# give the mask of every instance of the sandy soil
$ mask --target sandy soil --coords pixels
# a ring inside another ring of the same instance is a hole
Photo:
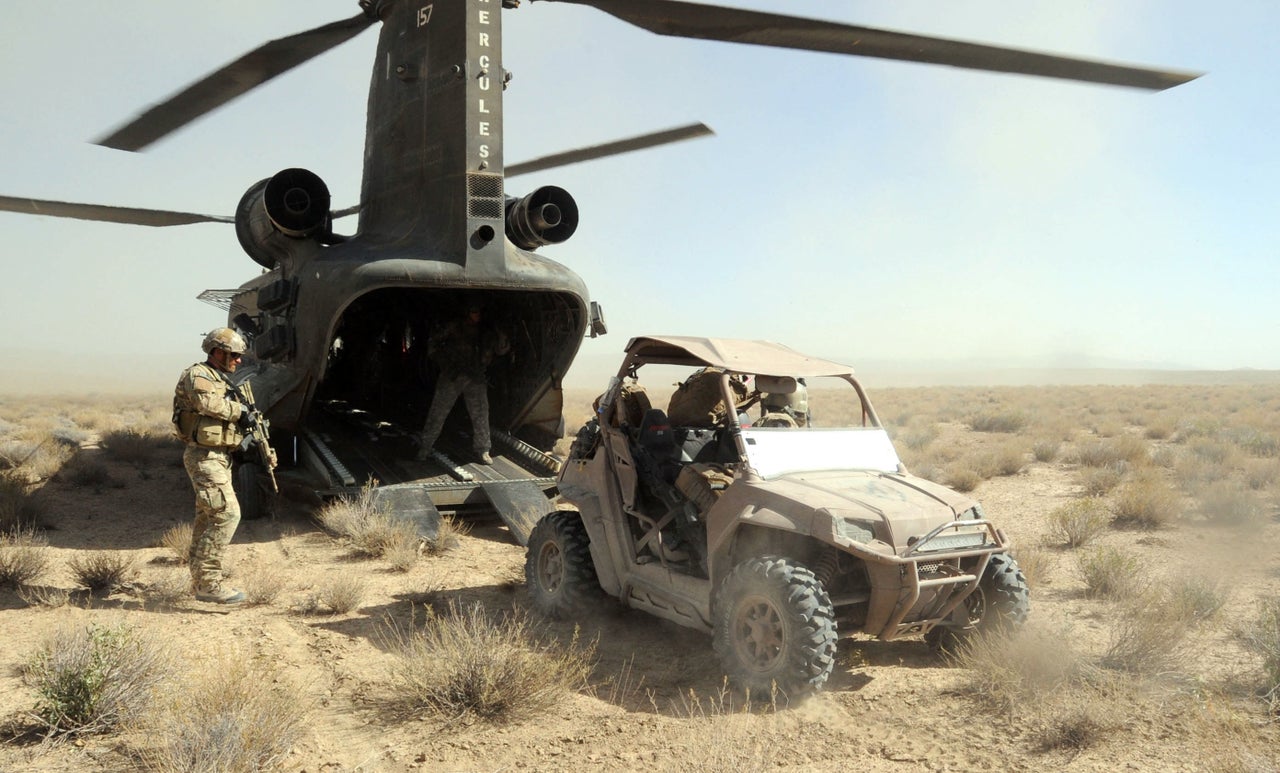
[[[1280,592],[1276,559],[1280,524],[1272,520],[1248,533],[1190,522],[1156,532],[1110,531],[1103,540],[1131,549],[1155,577],[1188,566],[1223,572],[1233,591],[1219,624],[1197,632],[1185,670],[1148,693],[1120,695],[1113,727],[1084,749],[1042,749],[1053,716],[1028,705],[1011,714],[988,708],[971,697],[966,671],[940,662],[919,639],[888,643],[856,639],[841,641],[838,667],[825,692],[801,705],[741,712],[717,699],[722,679],[707,636],[612,605],[581,627],[599,642],[591,688],[571,695],[537,720],[493,727],[479,722],[447,726],[428,720],[391,720],[382,708],[389,655],[379,633],[389,618],[406,625],[422,600],[477,600],[494,609],[526,607],[522,550],[495,520],[480,520],[452,553],[422,559],[407,573],[391,572],[383,561],[355,560],[312,522],[313,505],[290,500],[273,519],[243,523],[229,553],[236,568],[267,562],[288,570],[288,588],[270,605],[226,611],[188,600],[169,605],[144,602],[139,590],[79,601],[58,608],[28,607],[11,591],[0,591],[0,717],[30,710],[35,696],[21,681],[20,666],[41,640],[65,622],[126,620],[182,643],[189,660],[222,650],[256,658],[303,685],[312,708],[307,731],[284,765],[293,771],[534,770],[787,770],[942,771],[981,770],[1275,770],[1280,760],[1274,729],[1244,686],[1256,683],[1257,661],[1237,644],[1231,625],[1248,617],[1257,600]],[[192,496],[177,456],[143,470],[111,459],[91,443],[81,452],[106,464],[111,482],[92,488],[55,480],[46,486],[48,537],[57,564],[45,582],[70,588],[66,562],[80,550],[126,550],[138,560],[138,590],[185,573],[156,542],[167,529],[191,518]],[[1021,474],[984,481],[974,493],[1019,545],[1038,545],[1048,531],[1047,515],[1079,491],[1071,465],[1032,463]],[[1035,623],[1068,636],[1073,646],[1096,651],[1105,646],[1115,607],[1085,598],[1070,553],[1047,547],[1050,564],[1032,591]],[[0,747],[0,771],[130,770],[129,748],[140,739],[102,736],[57,746],[12,742]],[[303,614],[309,593],[332,572],[354,573],[367,583],[361,608],[341,616]],[[944,430],[959,444],[971,433],[955,425]],[[568,637],[572,626],[553,629]]]

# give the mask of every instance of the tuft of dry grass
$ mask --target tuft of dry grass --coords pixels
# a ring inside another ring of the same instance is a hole
[[[38,699],[31,716],[44,727],[48,736],[77,735],[112,731],[139,718],[154,698],[156,688],[170,674],[172,661],[168,650],[152,637],[124,623],[112,625],[75,626],[61,629],[43,642],[24,670],[24,679],[37,693]]]
[[[1200,514],[1207,520],[1216,523],[1236,526],[1252,524],[1262,520],[1262,503],[1254,492],[1232,481],[1221,480],[1213,482],[1200,491],[1197,496]]]
[[[65,589],[51,586],[29,585],[18,588],[18,596],[26,605],[35,607],[58,608],[66,605],[70,600],[70,593]]]
[[[1145,470],[1139,472],[1117,489],[1113,509],[1117,522],[1147,529],[1154,529],[1169,525],[1180,517],[1183,511],[1182,494],[1163,480],[1157,471]]]
[[[1239,639],[1247,650],[1259,656],[1263,679],[1260,691],[1269,701],[1273,713],[1280,712],[1280,599],[1272,597],[1264,599],[1258,603],[1256,614],[1254,618],[1243,623],[1236,632]]]
[[[141,726],[156,744],[144,750],[142,757],[150,769],[161,771],[197,771],[211,773],[249,773],[277,768],[304,734],[309,706],[300,687],[243,657],[224,656],[217,662],[205,665],[183,680],[181,689],[172,689],[145,717]]]
[[[68,563],[68,567],[77,585],[98,594],[108,595],[125,584],[135,574],[135,562],[129,554],[119,551],[94,551],[73,556]]]
[[[1092,497],[1100,497],[1108,494],[1119,485],[1127,471],[1128,465],[1124,462],[1118,462],[1114,464],[1101,467],[1081,467],[1078,473],[1080,484],[1087,496]]]
[[[1213,619],[1225,604],[1229,595],[1226,584],[1223,580],[1196,573],[1185,572],[1172,577],[1167,585],[1167,601],[1173,614],[1193,625],[1198,625]]]
[[[416,527],[410,523],[390,517],[375,501],[376,481],[370,480],[355,497],[342,497],[326,503],[316,516],[322,526],[331,533],[344,539],[351,547],[355,555],[372,558],[382,557],[390,551],[401,561],[407,549],[417,549],[419,538]]]
[[[1048,584],[1051,571],[1056,563],[1053,555],[1040,544],[1017,547],[1012,553],[1029,586],[1033,588],[1038,587],[1043,584]]]
[[[1086,545],[1106,529],[1110,521],[1110,516],[1104,503],[1100,500],[1093,498],[1075,500],[1053,511],[1049,517],[1050,536],[1072,548],[1078,548]]]
[[[1173,604],[1168,589],[1160,588],[1148,590],[1131,599],[1118,610],[1111,628],[1108,645],[1100,663],[1105,667],[1130,673],[1150,675],[1166,671],[1179,662],[1182,655],[1182,645],[1192,621],[1184,615],[1186,611]]]
[[[1034,627],[1025,627],[1018,632],[982,631],[963,639],[952,656],[956,664],[965,670],[967,683],[964,689],[967,694],[1006,712],[1014,712],[1030,701],[1040,702],[1045,696],[1086,680],[1094,670],[1087,660],[1070,646],[1072,638],[1064,631],[1050,631]]]
[[[945,481],[947,486],[959,492],[965,493],[973,491],[984,479],[978,472],[967,467],[954,466],[945,471]]]
[[[173,569],[162,574],[158,579],[146,584],[143,588],[143,595],[146,600],[163,605],[172,605],[190,596],[192,591],[191,586],[191,577],[185,570]]]
[[[281,565],[265,561],[257,561],[247,567],[238,580],[238,584],[245,594],[247,603],[254,606],[265,606],[273,603],[288,585],[290,575]],[[353,607],[359,603],[358,596]]]
[[[1019,411],[1002,411],[998,412],[985,412],[972,415],[965,421],[969,427],[976,432],[997,433],[1017,433],[1027,425],[1029,420],[1026,414]]]
[[[1087,467],[1106,467],[1122,462],[1136,465],[1146,463],[1150,458],[1149,445],[1140,437],[1129,434],[1122,434],[1116,437],[1081,445],[1075,449],[1075,460],[1081,465]]]
[[[151,464],[158,455],[165,452],[176,452],[180,447],[179,441],[168,431],[158,434],[150,430],[133,427],[127,427],[106,432],[101,436],[100,444],[108,456],[116,460],[141,467]]]
[[[594,644],[584,644],[575,638],[566,646],[540,640],[524,612],[514,611],[492,619],[479,603],[461,609],[452,603],[442,615],[430,610],[421,630],[409,632],[390,627],[384,635],[389,649],[395,655],[389,674],[392,707],[409,715],[430,715],[450,722],[470,718],[496,723],[536,717],[556,706],[568,692],[584,688],[593,666]]]
[[[1037,462],[1048,463],[1055,461],[1059,456],[1061,449],[1061,441],[1043,439],[1035,441],[1032,446],[1031,450],[1033,457]]]
[[[1143,582],[1140,573],[1140,567],[1136,559],[1130,555],[1112,547],[1102,547],[1091,552],[1083,553],[1078,556],[1078,571],[1085,585],[1087,597],[1115,600],[1124,600],[1133,598],[1142,590]]]
[[[49,565],[47,542],[43,536],[29,529],[15,529],[5,534],[0,534],[0,587],[21,588],[32,583],[45,573]]]
[[[358,608],[367,590],[366,585],[363,580],[349,573],[340,573],[317,585],[309,595],[301,610],[305,614],[326,614],[339,615],[346,614]]]
[[[46,509],[43,500],[38,496],[37,489],[17,471],[7,470],[0,473],[0,531],[9,532],[33,527],[44,514]]]
[[[178,564],[185,565],[188,561],[193,535],[193,525],[189,522],[176,525],[168,529],[162,536],[160,540],[160,546],[169,550],[173,555]]]

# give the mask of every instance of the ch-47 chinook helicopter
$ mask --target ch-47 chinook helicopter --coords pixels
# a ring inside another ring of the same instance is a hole
[[[228,310],[228,321],[251,341],[252,357],[239,369],[271,421],[283,459],[323,476],[322,490],[343,491],[374,477],[388,506],[430,523],[439,510],[485,505],[497,511],[521,543],[546,508],[557,461],[547,453],[563,432],[561,381],[585,336],[604,333],[603,315],[574,271],[534,251],[569,239],[578,224],[577,206],[566,190],[545,186],[520,197],[507,195],[505,177],[697,136],[708,131],[700,124],[507,166],[503,155],[503,92],[509,78],[502,55],[502,13],[519,11],[517,0],[360,0],[356,16],[267,43],[153,107],[98,142],[109,147],[136,152],[238,96],[372,27],[381,26],[368,97],[363,179],[358,206],[333,212],[327,186],[312,172],[290,168],[250,186],[231,218],[0,196],[0,210],[155,226],[214,221],[233,223],[243,250],[266,270],[235,290],[206,291],[201,297]],[[661,35],[892,59],[1157,90],[1193,80],[1195,74],[1100,62],[767,13],[670,0],[548,0],[591,7]],[[439,445],[445,453],[416,462],[410,437],[424,420],[436,376],[424,353],[426,337],[471,303],[483,303],[488,318],[509,333],[513,351],[488,372],[496,463],[490,467],[455,463],[448,453],[464,446],[470,423],[458,407]],[[253,465],[245,463],[236,472],[246,511],[254,509]],[[354,235],[334,234],[334,219],[359,211]]]

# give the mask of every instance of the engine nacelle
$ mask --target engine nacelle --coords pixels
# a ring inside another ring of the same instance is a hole
[[[242,247],[253,260],[268,269],[273,269],[297,247],[297,240],[324,235],[329,229],[330,195],[327,186],[316,174],[304,169],[294,168],[284,170],[251,186],[241,199],[235,215],[236,233]]]
[[[507,237],[518,247],[528,250],[535,250],[539,246],[564,242],[575,232],[578,224],[578,209],[572,196],[562,188],[551,186],[544,186],[519,199],[511,198],[506,199],[505,218],[505,229]]]

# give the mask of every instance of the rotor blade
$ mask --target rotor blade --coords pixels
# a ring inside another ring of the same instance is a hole
[[[0,210],[20,213],[96,221],[161,227],[206,222],[235,223],[234,217],[216,216],[190,213],[76,203],[0,196]]]
[[[124,126],[95,142],[99,145],[129,151],[137,151],[269,80],[353,37],[373,23],[373,19],[362,13],[354,17],[266,43],[144,112]]]
[[[359,212],[362,206],[358,204],[349,207],[331,212],[331,218],[335,220],[355,214]]]
[[[1130,65],[1087,60],[1036,52],[767,13],[669,0],[556,0],[593,7],[632,24],[661,35],[712,40],[947,65],[963,68],[1022,74],[1156,90],[1163,90],[1198,78],[1200,73],[1159,70]]]
[[[505,167],[505,177],[511,177],[547,169],[634,151],[656,146],[714,134],[713,130],[700,122],[684,126],[593,146],[567,151],[512,165]]]

